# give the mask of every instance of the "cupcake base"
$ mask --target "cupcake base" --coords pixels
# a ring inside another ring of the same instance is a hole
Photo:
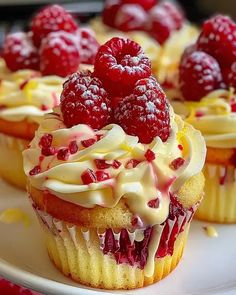
[[[98,233],[96,229],[86,229],[76,226],[72,226],[65,222],[53,219],[47,214],[42,213],[39,218],[45,233],[46,239],[46,243],[50,259],[63,274],[82,284],[92,287],[107,289],[130,289],[139,288],[159,281],[169,274],[177,265],[181,258],[186,243],[189,227],[189,222],[178,236],[174,244],[173,255],[169,255],[159,258],[155,258],[154,269],[153,275],[149,277],[145,276],[144,269],[125,263],[118,264],[112,254],[104,254],[100,248],[101,242],[98,237]]]
[[[30,141],[14,137],[1,133],[0,134],[0,176],[9,183],[22,189],[26,189],[26,177],[23,170],[23,165],[22,152],[28,145]]]
[[[198,209],[195,214],[196,218],[201,220],[220,223],[236,223],[236,171],[233,166],[229,166],[215,165],[206,163],[203,171],[206,179],[205,184],[205,195]]]

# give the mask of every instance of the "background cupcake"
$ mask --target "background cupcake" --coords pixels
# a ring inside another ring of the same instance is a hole
[[[182,58],[180,69],[179,89],[182,94],[184,102],[173,102],[176,111],[184,116],[188,122],[201,131],[206,141],[207,149],[206,163],[203,171],[206,179],[205,192],[205,197],[196,215],[200,219],[225,223],[236,222],[236,204],[235,195],[236,191],[235,180],[236,115],[235,100],[236,75],[235,66],[236,59],[235,34],[236,25],[229,17],[218,15],[206,21],[203,25],[202,30],[196,44],[186,50]]]
[[[169,107],[165,94],[157,82],[151,75],[150,62],[137,43],[126,39],[114,38],[99,49],[96,59],[94,72],[75,73],[64,83],[60,106],[54,109],[54,113],[47,115],[41,124],[29,148],[24,151],[24,165],[29,184],[29,195],[46,235],[47,246],[50,258],[63,273],[77,281],[87,285],[109,289],[131,289],[151,284],[165,277],[179,262],[185,245],[191,219],[202,197],[204,178],[201,172],[205,157],[205,147],[203,139],[199,132],[176,116]],[[113,95],[118,92],[114,78],[118,79],[120,100]]]
[[[26,33],[22,32],[15,33],[7,36],[3,48],[3,56],[0,60],[0,150],[2,155],[0,159],[0,175],[11,183],[21,188],[25,188],[25,176],[23,172],[21,153],[28,145],[45,113],[49,112],[58,104],[63,82],[65,77],[73,72],[77,71],[79,67],[83,68],[87,68],[94,63],[95,55],[99,46],[91,30],[79,28],[73,17],[61,7],[57,5],[53,5],[45,8],[35,15],[30,25],[31,31]]]

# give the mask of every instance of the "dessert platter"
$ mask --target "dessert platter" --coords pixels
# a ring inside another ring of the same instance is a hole
[[[103,22],[111,12],[115,21],[109,38],[103,44],[97,36],[106,34],[106,27],[99,33],[89,28],[80,27],[71,14],[58,5],[47,5],[32,18],[28,31],[9,34],[4,42],[0,62],[0,183],[0,275],[12,282],[45,294],[157,294],[229,294],[236,291],[235,263],[236,259],[236,156],[235,152],[236,144],[236,24],[229,16],[217,15],[205,21],[189,40],[176,49],[177,59],[168,59],[167,75],[162,80],[159,59],[163,59],[163,47],[174,35],[179,34],[186,22],[181,11],[169,2],[121,0],[108,1],[103,12]],[[145,38],[161,50],[155,57],[158,62],[157,72],[153,67],[154,62],[145,47],[144,38],[139,42],[125,31],[135,30],[149,32]],[[135,10],[142,11],[145,27],[138,27],[140,14],[134,15]],[[27,294],[27,289],[18,294]],[[173,51],[166,50],[171,57]]]

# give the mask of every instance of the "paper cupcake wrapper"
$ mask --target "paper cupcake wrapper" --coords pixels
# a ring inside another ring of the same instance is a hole
[[[172,255],[166,255],[163,257],[157,257],[153,258],[153,273],[149,276],[145,276],[145,267],[142,269],[136,265],[132,266],[127,263],[122,263],[118,264],[112,254],[104,254],[103,249],[104,245],[105,233],[101,233],[101,230],[84,228],[70,224],[54,218],[48,214],[39,210],[34,206],[42,226],[46,235],[46,243],[49,255],[51,259],[59,270],[67,276],[69,276],[76,281],[89,286],[107,289],[129,289],[136,288],[151,284],[162,279],[172,271],[178,263],[182,255],[188,234],[189,226],[194,210],[187,212],[186,215],[174,220],[168,220],[162,225],[158,225],[159,242],[161,242],[161,236],[165,227],[169,227],[169,234],[166,240],[167,246],[173,230],[177,238],[174,243]],[[140,229],[133,232],[127,231],[131,244],[136,240],[141,241],[145,229]],[[120,231],[112,230],[118,247],[120,242]],[[176,230],[177,223],[179,230]]]
[[[205,176],[205,194],[203,199],[195,215],[196,218],[199,219],[213,222],[226,223],[236,223],[236,170],[233,166],[228,166],[214,165],[206,163],[203,172]]]
[[[25,189],[26,187],[26,177],[23,170],[23,164],[22,151],[29,145],[29,141],[19,138],[7,135],[0,133],[0,155],[1,153],[0,162],[0,173],[1,177],[10,183],[20,188]]]

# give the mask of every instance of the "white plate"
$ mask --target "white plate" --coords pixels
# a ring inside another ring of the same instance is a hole
[[[219,238],[210,238],[206,236],[203,230],[204,223],[194,221],[191,228],[190,235],[186,250],[183,259],[175,271],[162,281],[149,287],[131,291],[118,291],[118,292],[93,289],[77,284],[63,276],[54,267],[49,260],[44,245],[41,231],[38,224],[25,193],[11,187],[0,181],[0,211],[9,208],[21,208],[29,215],[31,222],[31,226],[27,228],[22,224],[6,224],[0,223],[0,275],[14,282],[33,289],[44,294],[69,295],[80,294],[78,295],[109,294],[114,293],[118,294],[157,295],[164,295],[231,294],[236,294],[236,225],[214,225],[219,234]]]

